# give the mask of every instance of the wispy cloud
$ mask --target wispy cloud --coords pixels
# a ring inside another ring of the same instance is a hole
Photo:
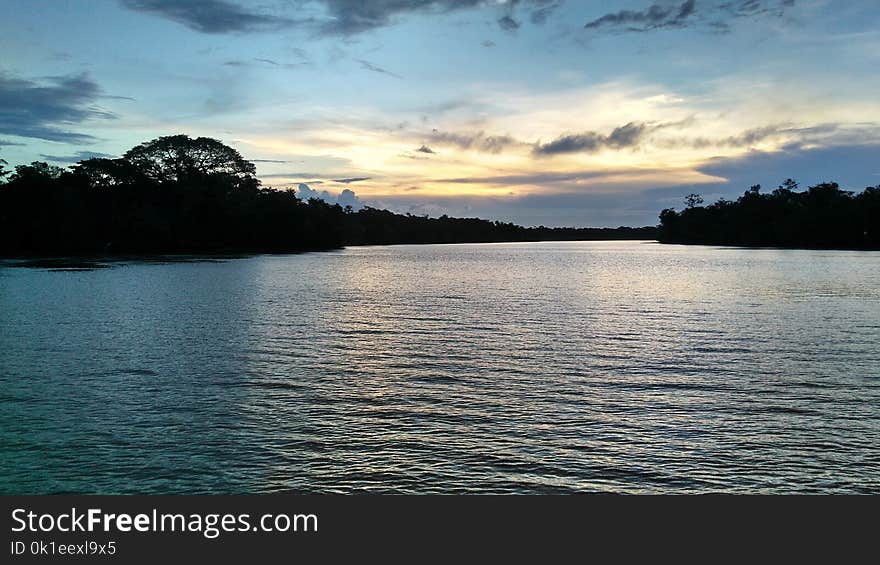
[[[225,61],[222,65],[233,67],[265,67],[281,69],[298,69],[310,66],[310,63],[306,61],[294,63],[281,62],[265,58],[253,58],[248,60],[234,59]]]
[[[397,74],[372,63],[368,61],[360,59],[355,59],[361,66],[363,68],[370,71],[391,76],[395,78],[401,79],[404,78]]]

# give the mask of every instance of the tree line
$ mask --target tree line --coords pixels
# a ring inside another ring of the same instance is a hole
[[[880,186],[866,188],[858,193],[841,189],[837,183],[825,182],[801,191],[796,181],[788,179],[770,193],[763,193],[761,185],[754,185],[735,201],[721,199],[705,207],[702,198],[694,193],[685,198],[686,206],[680,213],[672,208],[661,211],[658,239],[665,243],[824,248],[880,249]]]
[[[568,228],[524,227],[509,223],[470,218],[413,216],[368,207],[357,211],[318,199],[300,200],[293,191],[265,187],[258,181],[254,164],[244,159],[239,152],[215,139],[174,134],[144,142],[115,159],[91,158],[66,169],[41,162],[17,166],[10,172],[0,159],[0,257],[136,254],[283,252],[339,248],[345,245],[615,239],[656,239],[656,228]]]

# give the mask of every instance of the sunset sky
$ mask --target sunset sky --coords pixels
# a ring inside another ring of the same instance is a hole
[[[880,184],[880,9],[877,0],[851,1],[813,0],[562,1],[550,0],[190,0],[5,0],[0,34],[0,156],[12,165],[39,160],[65,166],[93,155],[118,155],[143,140],[178,133],[219,138],[255,162],[263,184],[298,188],[304,196],[325,191],[331,201],[347,188],[341,203],[364,204],[417,214],[475,216],[534,225],[610,226],[655,224],[661,208],[682,206],[682,196],[695,191],[709,200],[734,197],[756,182],[771,190],[789,176],[806,185],[832,179],[854,190]]]

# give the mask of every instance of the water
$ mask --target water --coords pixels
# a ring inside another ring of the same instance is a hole
[[[262,256],[216,262],[124,263],[108,269],[68,272],[0,266],[0,493],[40,493],[479,492],[626,492],[630,493],[769,492],[880,492],[880,252],[765,250],[672,246],[641,242],[565,242],[559,243],[369,247],[291,256]]]

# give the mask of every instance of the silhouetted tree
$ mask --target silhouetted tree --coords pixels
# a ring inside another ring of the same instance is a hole
[[[155,182],[186,182],[202,177],[214,175],[221,175],[231,178],[236,178],[245,183],[254,184],[256,169],[254,164],[245,160],[239,152],[215,139],[200,137],[194,139],[184,135],[174,135],[161,137],[141,144],[125,153],[123,159],[131,164],[146,177]]]
[[[28,165],[20,165],[15,167],[15,171],[9,179],[13,182],[37,182],[44,183],[59,178],[64,171],[62,168],[42,162],[35,161]]]
[[[878,217],[876,192],[871,186],[859,195],[843,190],[834,182],[821,183],[799,193],[797,181],[789,178],[770,194],[762,194],[760,185],[753,185],[733,203],[722,199],[709,206],[693,205],[690,197],[686,200],[687,208],[681,212],[670,209],[661,211],[659,239],[664,242],[739,245],[751,246],[765,245],[800,247],[853,248],[878,248],[877,231]]]
[[[686,196],[685,198],[686,208],[693,208],[704,203],[704,200],[701,195],[693,193]]]

